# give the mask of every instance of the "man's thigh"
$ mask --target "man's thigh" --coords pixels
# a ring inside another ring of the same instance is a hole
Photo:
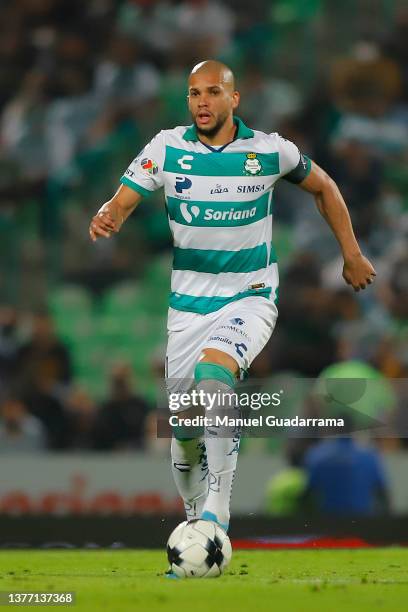
[[[170,309],[168,323],[168,339],[166,355],[166,379],[190,380],[194,378],[194,369],[200,355],[202,346],[208,334],[209,330],[214,323],[214,312],[207,315],[201,315],[194,313],[178,311]]]
[[[237,362],[241,371],[247,371],[254,359],[263,349],[270,338],[276,323],[278,312],[275,304],[263,297],[248,297],[233,303],[223,309],[202,345],[200,350],[215,349],[225,352]]]

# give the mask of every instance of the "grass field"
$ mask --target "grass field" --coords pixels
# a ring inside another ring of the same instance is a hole
[[[408,570],[407,565],[408,549],[393,549],[277,551],[235,551],[232,563],[221,578],[202,580],[169,580],[162,574],[167,565],[165,555],[162,551],[108,550],[4,551],[0,552],[0,591],[28,592],[37,591],[76,591],[76,603],[70,609],[91,612],[98,610],[121,612],[140,610],[153,611],[209,611],[213,606],[220,610],[239,612],[259,612],[264,610],[282,612],[311,612],[336,610],[363,612],[376,610],[398,612],[408,610]]]

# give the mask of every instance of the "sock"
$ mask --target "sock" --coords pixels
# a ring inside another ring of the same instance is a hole
[[[234,479],[240,440],[240,428],[211,426],[205,428],[205,440],[209,473],[209,487],[202,514],[203,519],[216,521],[227,531],[230,518],[230,502],[233,479]],[[209,411],[209,403],[207,403],[205,414],[213,418],[217,413],[221,416],[238,416],[233,402],[230,403],[224,399],[234,393],[233,388],[235,381],[234,377],[228,369],[218,365],[206,362],[197,364],[195,371],[198,391],[203,390],[206,397],[219,398]]]
[[[171,444],[172,471],[176,486],[184,504],[187,520],[195,519],[200,517],[203,509],[208,489],[208,469],[205,444],[203,438],[188,439],[180,440],[173,436]]]

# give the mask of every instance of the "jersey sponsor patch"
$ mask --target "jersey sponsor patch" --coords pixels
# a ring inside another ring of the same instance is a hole
[[[176,176],[176,178],[175,189],[177,193],[181,193],[185,190],[189,190],[192,186],[192,182],[188,177],[182,176]]]
[[[144,172],[150,175],[156,175],[158,171],[158,167],[155,161],[151,159],[147,158],[143,158],[140,163],[141,166]]]
[[[226,187],[219,184],[218,183],[215,187],[210,190],[210,194],[217,194],[228,193],[229,191],[230,190]]]
[[[189,190],[184,190],[184,186],[182,181],[174,187],[183,193],[173,196],[166,196],[167,208],[170,220],[175,221],[184,225],[190,225],[204,227],[220,227],[241,226],[248,225],[266,218],[272,213],[269,203],[270,194],[266,193],[253,200],[245,202],[223,201],[201,201],[191,200],[191,196]]]
[[[265,190],[265,185],[263,184],[261,185],[241,185],[237,186],[237,193],[256,193],[261,192]]]
[[[182,201],[180,204],[180,212],[184,220],[187,224],[191,224],[193,220],[200,217],[202,221],[230,221],[232,226],[236,220],[237,221],[254,218],[257,212],[257,207],[253,206],[252,208],[242,209],[229,208],[225,210],[215,210],[212,208],[202,208],[189,202]]]
[[[190,206],[187,202],[181,202],[180,207],[180,211],[184,219],[187,223],[191,223],[193,219],[193,217],[195,218],[199,215],[200,211],[199,207],[194,205]]]

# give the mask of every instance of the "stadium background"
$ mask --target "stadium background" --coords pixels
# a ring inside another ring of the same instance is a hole
[[[401,391],[408,367],[407,313],[408,153],[408,13],[402,1],[256,0],[249,2],[94,0],[85,4],[75,0],[3,0],[0,9],[0,351],[1,414],[0,445],[5,476],[0,486],[0,508],[5,528],[1,544],[22,538],[31,543],[33,536],[28,514],[126,516],[153,515],[151,526],[180,510],[170,471],[167,439],[157,439],[155,391],[163,370],[171,248],[162,194],[144,201],[117,238],[92,244],[88,235],[89,218],[116,189],[121,174],[143,145],[160,129],[190,122],[185,103],[186,76],[194,63],[206,57],[219,58],[233,67],[243,99],[238,114],[252,127],[288,137],[334,177],[346,198],[359,242],[378,270],[376,285],[355,295],[342,281],[338,246],[307,194],[282,181],[275,194],[274,240],[280,264],[280,320],[271,342],[253,366],[253,376],[264,379],[281,373],[300,379],[317,377],[331,364],[347,363],[347,376],[378,376],[389,391],[389,401],[377,403],[373,413],[386,424],[380,439],[366,433],[355,443],[370,448],[384,467],[387,493],[371,514],[401,516],[408,513],[406,395]],[[311,510],[299,500],[305,454],[316,441],[279,438],[244,440],[233,498],[233,514],[256,522],[261,515],[302,516]],[[41,531],[41,540],[87,539],[73,534],[79,519],[70,522],[70,533]],[[311,408],[300,395],[295,406],[299,414],[309,414]],[[105,544],[118,539],[117,524],[105,533]],[[6,516],[19,516],[18,528],[13,532]],[[332,528],[343,521],[325,513]],[[283,519],[285,533],[295,529]],[[275,530],[268,521],[260,531]],[[130,528],[121,531],[124,543]]]

